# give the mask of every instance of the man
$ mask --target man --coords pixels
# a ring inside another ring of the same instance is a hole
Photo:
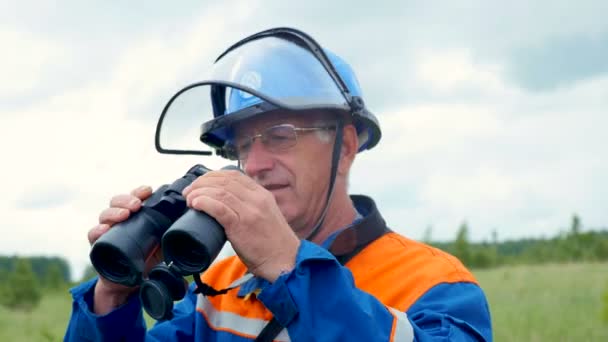
[[[469,271],[455,257],[399,235],[389,230],[370,197],[348,195],[348,175],[357,153],[374,147],[380,139],[380,129],[376,119],[365,107],[355,75],[346,63],[300,31],[280,28],[258,33],[235,44],[216,60],[210,80],[185,88],[171,100],[163,115],[192,89],[208,87],[213,119],[203,124],[200,139],[223,156],[238,161],[243,172],[223,170],[210,172],[198,178],[182,192],[189,207],[209,214],[221,224],[237,255],[215,263],[202,276],[202,281],[217,289],[230,289],[225,294],[214,296],[195,295],[193,283],[184,299],[175,305],[172,319],[160,322],[146,332],[136,291],[102,278],[92,280],[73,289],[74,309],[65,340],[91,339],[98,340],[177,340],[235,341],[258,340],[398,341],[421,340],[492,340],[489,310],[484,294]],[[116,223],[125,220],[152,192],[145,186],[130,194],[113,197],[109,208],[100,213],[99,224],[88,232],[91,244]]]

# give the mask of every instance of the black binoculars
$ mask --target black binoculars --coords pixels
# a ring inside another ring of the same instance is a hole
[[[222,226],[212,217],[202,212],[188,208],[181,192],[196,179],[211,170],[201,165],[195,165],[186,174],[169,185],[163,185],[144,201],[140,210],[134,213],[126,220],[117,224],[94,243],[90,253],[91,262],[99,274],[110,281],[131,287],[141,285],[140,294],[144,308],[155,319],[170,319],[173,300],[184,298],[186,286],[183,277],[204,272],[218,255],[227,240]],[[143,275],[145,268],[146,260],[154,254],[161,246],[165,262],[153,267],[146,280]],[[229,165],[223,169],[238,169]]]

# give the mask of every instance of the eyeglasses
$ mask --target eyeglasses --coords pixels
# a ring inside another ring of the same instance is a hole
[[[316,131],[324,131],[335,130],[335,126],[319,127],[296,127],[290,124],[282,124],[266,128],[263,132],[250,136],[238,136],[226,145],[225,149],[231,159],[237,159],[242,162],[246,160],[253,144],[255,140],[259,138],[266,150],[274,153],[284,151],[289,149],[297,144],[298,134]]]

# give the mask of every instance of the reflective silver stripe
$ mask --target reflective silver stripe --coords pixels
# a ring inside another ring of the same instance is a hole
[[[268,324],[267,320],[243,317],[233,313],[220,311],[216,309],[208,299],[204,296],[199,294],[197,300],[197,309],[203,312],[209,326],[214,330],[228,330],[247,337],[256,338],[264,327]],[[290,339],[286,329],[283,329],[275,339],[275,341],[290,341]]]
[[[254,277],[255,276],[251,273],[246,273],[245,275],[231,283],[227,289],[232,289],[240,286]]]
[[[389,309],[395,318],[396,322],[395,321],[396,326],[392,336],[391,337],[391,341],[399,342],[406,341],[413,341],[414,339],[413,327],[411,325],[406,313],[397,310],[389,307]]]

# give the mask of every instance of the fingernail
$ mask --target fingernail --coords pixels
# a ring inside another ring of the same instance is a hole
[[[191,187],[191,185],[186,186],[183,190],[182,193],[183,194],[184,194],[190,191]]]
[[[136,198],[132,198],[129,202],[128,204],[130,207],[137,206],[140,202],[140,200]]]
[[[143,186],[138,187],[136,191],[138,192],[142,192],[145,191],[150,188],[150,187],[146,185],[141,185]]]

